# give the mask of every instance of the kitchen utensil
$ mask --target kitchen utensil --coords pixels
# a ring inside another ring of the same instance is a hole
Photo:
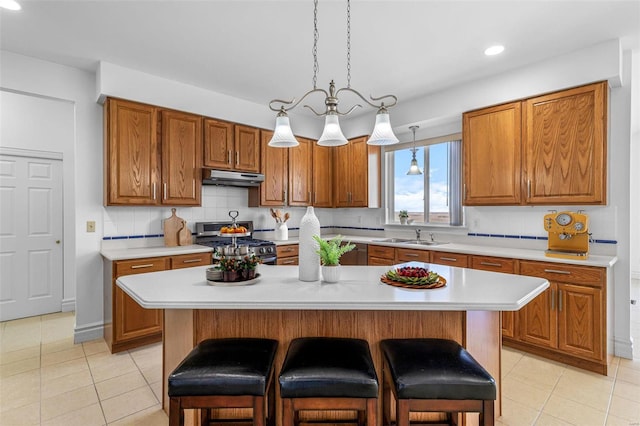
[[[178,245],[183,246],[185,246],[193,244],[193,241],[191,232],[188,226],[187,227],[187,222],[183,220],[183,226],[181,229],[178,233]]]
[[[171,208],[172,215],[167,219],[165,219],[163,225],[165,246],[171,247],[178,246],[179,238],[179,233],[181,229],[186,226],[186,222],[183,219],[176,216],[176,208]]]
[[[287,213],[289,212],[285,213],[284,218],[284,222],[286,222],[290,217],[289,213]]]
[[[554,211],[544,216],[544,227],[548,234],[548,250],[544,253],[548,257],[553,257],[569,259],[585,260],[588,258],[589,246],[588,217],[581,211],[575,212],[567,211],[559,212]]]

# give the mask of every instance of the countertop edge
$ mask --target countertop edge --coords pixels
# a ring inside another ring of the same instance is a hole
[[[175,246],[171,247],[163,246],[133,248],[109,249],[102,249],[100,253],[104,259],[111,261],[127,260],[147,258],[151,257],[168,256],[213,252],[213,249],[210,247],[194,244],[186,246]]]

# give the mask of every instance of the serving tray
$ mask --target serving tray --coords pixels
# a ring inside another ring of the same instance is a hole
[[[446,280],[443,276],[439,276],[438,280],[433,283],[429,284],[409,284],[396,281],[390,279],[385,275],[381,275],[380,281],[388,285],[402,288],[419,289],[433,289],[440,288],[446,286]]]
[[[244,286],[251,285],[257,283],[260,279],[260,275],[258,272],[255,277],[255,278],[247,280],[228,281],[216,280],[206,280],[208,285],[217,286],[224,286],[228,287],[237,286]]]

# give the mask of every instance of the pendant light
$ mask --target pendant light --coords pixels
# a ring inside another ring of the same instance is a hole
[[[422,172],[419,167],[418,164],[416,157],[417,148],[415,146],[415,133],[419,126],[409,126],[410,130],[412,130],[413,134],[413,148],[411,148],[412,156],[412,158],[408,172],[405,174],[410,175],[422,175]]]
[[[318,112],[308,105],[303,105],[312,111],[316,116],[325,117],[325,124],[322,134],[317,143],[322,146],[338,146],[347,144],[348,142],[339,125],[339,116],[349,115],[353,110],[363,105],[357,104],[353,106],[346,112],[339,111],[338,106],[340,92],[352,92],[368,105],[377,109],[375,125],[367,144],[372,145],[389,145],[399,143],[390,124],[388,109],[397,104],[397,96],[389,95],[367,99],[361,94],[350,87],[351,75],[350,55],[351,47],[350,38],[351,34],[350,25],[350,0],[347,0],[347,86],[336,90],[334,80],[330,82],[329,91],[317,87],[317,74],[318,70],[317,45],[319,36],[317,24],[317,12],[318,0],[314,0],[314,30],[313,59],[314,63],[313,70],[313,88],[304,94],[298,101],[294,99],[290,101],[275,99],[268,104],[270,109],[277,112],[276,125],[273,137],[268,145],[274,147],[290,147],[297,146],[298,142],[291,131],[287,112],[293,109],[310,95],[317,92],[324,95],[325,111]],[[390,101],[385,106],[384,100]]]

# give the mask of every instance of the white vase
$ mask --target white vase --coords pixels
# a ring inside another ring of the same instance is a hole
[[[275,230],[275,240],[281,241],[285,241],[288,240],[288,227],[285,221],[281,223],[276,223]]]
[[[318,243],[313,238],[314,235],[320,236],[320,224],[318,218],[315,216],[313,207],[309,206],[305,214],[301,219],[299,231],[299,281],[319,281],[320,277],[320,258],[316,251],[319,249]]]
[[[323,282],[334,283],[339,281],[340,271],[340,265],[323,265],[322,270]]]

